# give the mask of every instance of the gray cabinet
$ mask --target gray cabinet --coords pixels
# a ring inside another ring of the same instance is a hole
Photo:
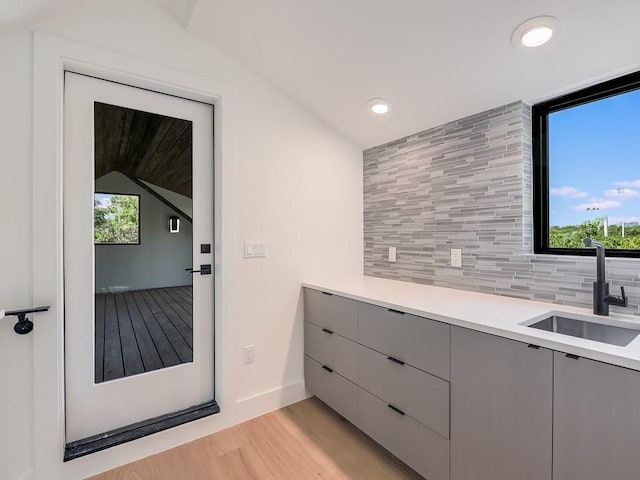
[[[556,351],[555,355],[553,448],[554,452],[554,480],[637,480],[640,476],[640,372],[583,358],[575,358]]]
[[[449,381],[449,325],[324,293],[311,289],[305,289],[305,382],[309,390],[419,473],[430,480],[449,480]]]
[[[458,327],[451,327],[451,480],[550,480],[552,464],[552,421],[553,351],[541,348],[531,348],[526,344]]]

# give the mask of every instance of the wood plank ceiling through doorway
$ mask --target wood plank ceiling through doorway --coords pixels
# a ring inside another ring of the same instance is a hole
[[[192,122],[190,121],[98,102],[94,102],[95,148],[95,178],[97,179],[113,171],[120,172],[137,183],[141,180],[186,196],[192,199]]]

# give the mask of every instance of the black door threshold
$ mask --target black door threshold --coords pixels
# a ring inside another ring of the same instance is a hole
[[[126,426],[69,443],[65,445],[64,462],[68,461],[137,439],[220,412],[218,403],[214,400],[209,402]]]

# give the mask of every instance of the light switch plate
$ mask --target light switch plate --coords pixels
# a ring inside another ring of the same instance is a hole
[[[266,242],[263,240],[249,240],[244,242],[244,258],[249,258],[266,257],[266,251],[265,246]]]
[[[458,268],[462,268],[462,253],[461,249],[451,249],[450,252],[450,259],[451,267]]]
[[[396,262],[396,247],[389,247],[388,258],[389,262]]]

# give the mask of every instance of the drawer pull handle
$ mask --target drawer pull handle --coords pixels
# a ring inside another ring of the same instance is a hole
[[[322,331],[329,334],[333,334],[334,332],[328,329],[324,328],[322,328]]]
[[[388,309],[389,312],[398,314],[403,315],[406,313],[398,310],[392,309]]]
[[[387,359],[399,365],[405,365],[405,362],[402,361],[398,359],[391,356],[388,356]]]
[[[333,294],[328,292],[322,292],[322,294],[330,296],[333,296]]]
[[[532,344],[528,344],[528,348],[535,349],[539,349],[540,347],[536,345]]]
[[[322,368],[328,372],[330,373],[334,372],[332,371],[334,370],[329,367],[325,365],[323,365]]]
[[[405,415],[405,412],[404,412],[396,407],[390,404],[388,404],[388,408],[389,408],[403,416]]]
[[[578,355],[570,354],[566,354],[566,357],[571,359],[578,360],[580,357]]]

